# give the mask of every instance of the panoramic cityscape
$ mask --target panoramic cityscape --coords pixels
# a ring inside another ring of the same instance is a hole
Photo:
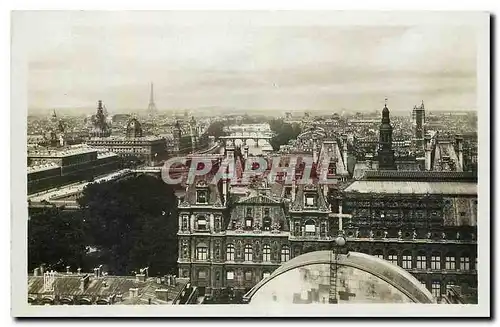
[[[214,24],[201,31],[179,23],[183,15],[163,14],[173,24],[162,26],[156,13],[129,15],[72,13],[65,23],[55,22],[37,33],[46,35],[51,27],[59,31],[41,55],[30,61],[27,128],[28,282],[27,302],[32,305],[145,305],[405,303],[478,304],[478,112],[476,104],[476,49],[453,50],[457,42],[476,39],[474,29],[466,24],[448,27],[370,26],[361,27],[303,26],[283,27],[237,23],[231,31]],[[206,35],[211,37],[214,46],[204,50]],[[48,12],[46,21],[61,14]]]

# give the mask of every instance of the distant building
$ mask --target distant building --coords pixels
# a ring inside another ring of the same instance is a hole
[[[379,134],[378,157],[378,170],[396,170],[397,168],[395,164],[394,152],[392,148],[392,127],[390,123],[390,114],[386,104],[382,111],[382,120],[379,129]]]
[[[166,141],[163,137],[149,136],[143,136],[142,128],[140,123],[136,118],[132,118],[127,124],[125,136],[120,136],[92,137],[87,142],[88,145],[98,149],[104,149],[115,152],[122,157],[136,157],[145,160],[148,165],[157,165],[167,158],[167,146]]]
[[[414,106],[412,113],[412,129],[413,135],[412,144],[415,151],[421,152],[424,150],[424,146],[425,124],[425,110],[424,103],[423,100],[420,107]]]
[[[445,293],[447,285],[464,285],[477,287],[477,176],[472,173],[457,172],[393,171],[368,171],[362,179],[354,182],[343,190],[342,204],[345,211],[353,216],[346,221],[345,228],[349,250],[366,253],[383,258],[406,269],[422,282],[438,298]]]
[[[106,152],[100,152],[96,149],[79,146],[74,146],[61,149],[40,149],[36,148],[32,149],[28,152],[28,166],[27,170],[28,188],[28,193],[36,192],[64,185],[70,183],[79,181],[90,180],[99,175],[105,174],[119,168],[118,156],[114,153]]]
[[[98,106],[96,114],[92,116],[91,121],[92,124],[90,132],[90,136],[93,137],[109,137],[111,134],[111,128],[108,124],[106,114],[105,116],[103,105],[101,100],[98,101]]]

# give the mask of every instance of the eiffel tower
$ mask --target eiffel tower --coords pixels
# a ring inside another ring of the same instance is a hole
[[[157,114],[158,111],[155,104],[154,99],[153,83],[151,83],[150,97],[149,104],[147,110],[149,115],[153,115]]]

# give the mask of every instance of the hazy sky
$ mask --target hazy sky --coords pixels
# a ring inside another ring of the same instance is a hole
[[[262,108],[285,110],[374,110],[382,107],[385,96],[389,98],[390,107],[400,110],[410,109],[423,99],[431,110],[451,110],[472,109],[476,107],[476,30],[466,25],[427,24],[425,20],[418,24],[385,26],[378,24],[330,25],[324,14],[316,21],[313,17],[296,23],[290,17],[281,20],[278,14],[227,13],[107,12],[32,12],[25,15],[29,22],[29,45],[27,54],[29,58],[28,99],[30,108],[94,108],[97,100],[102,99],[110,111],[147,108],[150,82],[154,81],[156,104],[159,109],[193,109],[214,106],[243,109]]]

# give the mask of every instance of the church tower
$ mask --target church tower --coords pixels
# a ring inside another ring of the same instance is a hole
[[[382,119],[379,131],[378,159],[379,161],[379,170],[397,170],[395,163],[394,156],[394,152],[392,149],[392,127],[390,123],[390,115],[388,107],[386,102],[382,111]]]

